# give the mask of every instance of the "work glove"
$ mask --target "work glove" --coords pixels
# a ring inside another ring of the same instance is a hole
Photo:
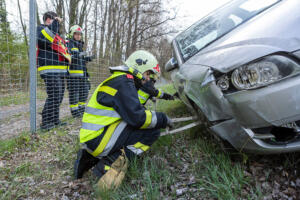
[[[151,100],[153,103],[157,103],[155,102],[157,101],[155,97],[152,97]]]
[[[174,127],[174,123],[172,119],[170,117],[166,116],[167,120],[167,127],[172,128]]]
[[[167,93],[164,93],[162,97],[162,99],[167,100],[174,100],[174,96],[171,95]]]
[[[141,89],[145,92],[149,94],[151,96],[157,96],[158,92],[158,91],[154,86],[154,85],[153,81],[150,80],[148,81],[143,84],[142,85]]]

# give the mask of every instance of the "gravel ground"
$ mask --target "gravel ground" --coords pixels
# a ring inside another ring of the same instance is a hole
[[[24,105],[4,106],[0,108],[0,139],[6,139],[11,138],[25,131],[29,131],[30,129],[30,122],[29,107],[29,103]],[[69,109],[68,99],[66,98],[65,98],[60,108],[60,119],[64,118],[71,115]],[[40,113],[43,107],[44,103],[43,101],[38,101],[37,104],[37,128],[39,128],[39,124],[41,123],[41,117]]]

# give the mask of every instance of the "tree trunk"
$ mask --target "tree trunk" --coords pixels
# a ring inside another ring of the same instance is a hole
[[[37,22],[37,26],[40,26],[41,24],[40,18],[39,15],[38,5],[36,2],[36,16]]]
[[[132,29],[132,25],[133,11],[132,0],[129,0],[128,3],[128,26],[127,35],[126,52],[126,58],[128,58],[131,53],[131,45]]]
[[[29,59],[29,54],[28,43],[26,31],[26,24],[24,24],[23,17],[22,18],[22,13],[19,0],[17,0],[18,8],[20,19],[21,24],[24,36],[24,42],[26,46],[27,51],[27,55]]]
[[[108,28],[105,44],[106,44],[105,48],[105,52],[104,57],[105,59],[110,61],[110,53],[111,43],[111,39],[112,31],[114,23],[112,19],[113,19],[114,11],[114,0],[111,0],[109,7],[108,20]]]
[[[140,8],[139,0],[136,0],[136,12],[134,26],[135,24],[134,31],[132,41],[130,48],[130,51],[133,52],[136,50],[137,44],[137,37],[138,31],[139,15],[139,6]]]
[[[122,51],[121,44],[121,34],[122,34],[121,30],[121,26],[124,27],[125,27],[124,23],[121,25],[122,9],[122,0],[119,0],[118,14],[118,18],[116,27],[114,33],[114,38],[115,40],[113,44],[114,44],[114,48],[113,52],[114,59],[116,60],[116,64],[120,64],[121,62]]]
[[[102,14],[104,9],[104,13],[101,25],[101,31],[99,52],[99,58],[102,59],[104,58],[103,52],[104,46],[104,38],[106,30],[107,13],[108,11],[108,0],[106,0],[105,5],[105,7],[103,7],[102,1],[101,4],[101,8]]]
[[[92,50],[94,55],[98,54],[97,53],[97,30],[98,14],[98,5],[99,1],[97,0],[96,0],[95,4],[94,13],[94,37]]]
[[[83,4],[81,8],[80,15],[79,13],[79,18],[78,25],[82,27],[84,22],[85,17],[87,19],[86,15],[90,12],[87,12],[88,5],[90,1],[88,0],[83,0]],[[78,4],[79,2],[81,0],[78,0]]]
[[[69,3],[69,27],[74,26],[72,25],[78,24],[77,19],[78,9],[78,5],[80,0],[70,0]]]
[[[56,0],[56,12],[58,16],[64,19],[65,14],[64,9],[64,1],[62,0]],[[66,32],[65,27],[65,21],[63,20],[60,24],[60,31],[59,29],[60,35],[64,37]]]

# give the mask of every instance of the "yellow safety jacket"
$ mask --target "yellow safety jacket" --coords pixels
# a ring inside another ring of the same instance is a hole
[[[138,96],[139,100],[142,105],[145,105],[149,98],[150,98],[150,94],[149,94],[141,89],[139,89],[138,92]],[[158,91],[157,95],[154,97],[158,98],[162,98],[164,92],[160,89],[156,90]]]
[[[113,146],[123,130],[127,124],[121,117],[117,111],[112,107],[105,106],[100,104],[97,100],[97,96],[99,92],[105,93],[113,97],[117,94],[118,90],[107,85],[105,83],[119,76],[126,75],[127,73],[117,71],[119,72],[114,72],[112,76],[111,76],[100,84],[95,91],[86,107],[85,112],[83,116],[82,123],[82,127],[80,131],[80,143],[85,143],[103,134],[101,141],[97,148],[91,152],[87,149],[92,155],[96,157],[100,156],[105,156],[105,153],[109,152]],[[143,129],[152,128],[156,127],[157,121],[157,117],[156,112],[152,112],[148,110],[144,110],[145,121],[142,121],[143,125],[139,128]]]
[[[104,92],[109,94],[113,96],[117,93],[117,90],[108,86],[102,86],[103,84],[112,79],[122,75],[127,74],[123,72],[115,72],[114,74],[100,84],[95,91],[86,107],[85,112],[83,116],[82,123],[82,127],[80,131],[80,143],[83,143],[93,139],[100,135],[103,131],[105,127],[111,125],[110,132],[111,135],[115,128],[120,122],[121,116],[111,107],[103,106],[97,102],[97,95],[99,91]]]

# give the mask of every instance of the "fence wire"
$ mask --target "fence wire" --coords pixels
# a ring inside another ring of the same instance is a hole
[[[29,127],[29,113],[28,115],[29,107],[29,77],[30,77],[28,69],[28,46],[25,40],[24,34],[22,34],[22,28],[19,18],[18,12],[14,12],[7,9],[5,1],[0,1],[0,78],[0,138],[5,138],[15,133],[19,133],[28,129],[25,127]],[[18,8],[16,0],[10,3],[10,7]]]
[[[61,121],[67,121],[73,117],[81,118],[81,115],[76,116],[75,107],[84,108],[84,104],[86,103],[97,86],[106,78],[110,75],[108,68],[111,62],[105,59],[99,59],[99,55],[94,55],[85,49],[90,49],[89,46],[84,45],[82,50],[86,55],[76,58],[76,49],[70,49],[69,51],[72,57],[73,62],[70,63],[65,60],[66,65],[63,65],[61,54],[59,54],[52,48],[48,38],[44,37],[43,40],[38,37],[42,35],[37,31],[36,35],[30,35],[27,29],[27,35],[28,41],[26,42],[22,29],[22,25],[18,21],[19,15],[14,12],[7,11],[7,19],[0,19],[0,116],[0,138],[3,139],[11,137],[21,133],[30,131],[30,86],[29,45],[30,39],[37,41],[38,53],[36,75],[35,83],[36,87],[36,105],[35,103],[36,116],[35,120],[37,129],[46,125],[56,125]],[[79,70],[75,67],[80,67],[82,60],[89,61],[86,64],[86,70],[83,77],[70,77],[70,70]],[[53,68],[52,73],[44,73],[38,67],[43,67],[49,69],[54,66],[60,67],[66,66],[66,73],[63,75],[55,72],[55,67]],[[26,27],[30,27],[31,19],[23,22]],[[10,6],[17,8],[17,3],[10,2]],[[88,60],[91,55],[94,59]],[[67,40],[67,38],[62,39]]]

